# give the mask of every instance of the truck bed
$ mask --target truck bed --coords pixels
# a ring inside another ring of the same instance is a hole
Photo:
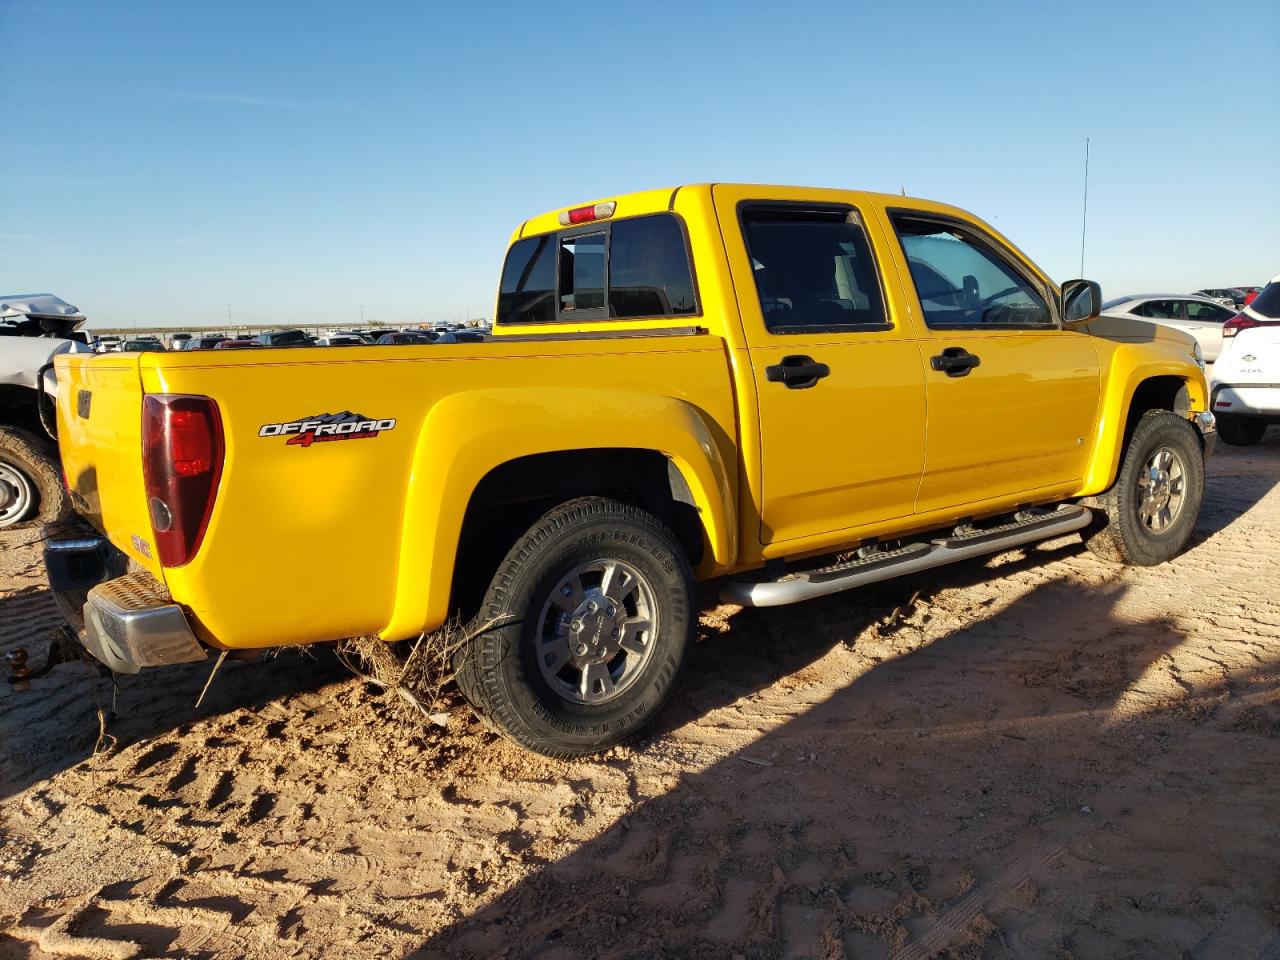
[[[59,360],[59,418],[67,477],[77,504],[119,549],[153,573],[188,610],[198,635],[211,645],[236,648],[308,642],[373,632],[395,639],[438,624],[444,618],[449,584],[431,546],[459,530],[468,494],[491,467],[537,449],[539,433],[581,434],[583,448],[646,446],[654,438],[637,435],[649,412],[688,407],[708,426],[718,458],[734,463],[734,397],[723,340],[688,327],[621,337],[583,335],[493,339],[474,344],[144,354],[64,357]],[[203,545],[186,566],[162,568],[155,556],[142,475],[141,427],[143,394],[190,394],[216,397],[225,441],[225,462]]]

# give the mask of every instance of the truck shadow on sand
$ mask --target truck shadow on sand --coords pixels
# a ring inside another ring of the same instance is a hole
[[[808,666],[832,648],[880,621],[895,619],[894,612],[909,614],[913,601],[926,605],[940,590],[969,588],[1075,556],[1118,574],[1109,563],[1091,560],[1082,541],[1074,536],[986,558],[981,558],[831,596],[821,601],[780,608],[743,611],[726,620],[704,617],[698,643],[691,654],[688,672],[673,703],[660,719],[654,734],[669,732],[709,711],[734,702]],[[1269,432],[1263,446],[1273,448],[1267,452],[1218,445],[1219,454],[1210,460],[1201,514],[1186,549],[1191,551],[1215,538],[1265,498],[1280,481],[1280,461],[1265,454],[1280,455],[1280,428]],[[1197,562],[1185,554],[1174,563]]]
[[[0,792],[7,797],[89,758],[99,735],[98,707],[117,706],[108,731],[121,746],[170,732],[196,720],[244,708],[256,708],[351,679],[323,646],[312,655],[300,650],[283,650],[277,656],[250,663],[226,662],[198,710],[194,708],[214,661],[117,678],[118,691],[89,664],[67,663],[31,683],[24,693],[0,683]],[[834,647],[908,606],[912,597],[925,604],[941,589],[969,587],[1083,553],[1083,545],[1073,539],[1004,555],[994,571],[991,559],[968,562],[794,607],[741,612],[728,619],[704,618],[701,640],[691,655],[688,676],[654,732],[659,735],[742,699],[809,666]],[[1211,460],[1205,506],[1190,546],[1209,541],[1264,497],[1280,479],[1269,458],[1228,447],[1224,455]],[[62,622],[46,589],[34,587],[0,598],[0,653],[22,644],[36,666],[44,659],[44,640]],[[1268,453],[1280,452],[1280,429],[1264,443]]]
[[[1153,955],[1256,956],[1279,945],[1280,854],[1269,840],[1280,804],[1252,757],[1280,758],[1280,662],[1247,658],[1195,676],[1180,673],[1170,656],[1189,636],[1168,619],[1124,616],[1125,584],[1081,586],[1069,575],[1040,585],[1003,609],[926,639],[894,629],[862,632],[886,612],[852,597],[832,597],[782,611],[744,611],[731,617],[734,633],[699,650],[672,716],[677,725],[740,699],[818,658],[836,643],[860,638],[848,653],[862,664],[854,680],[750,744],[681,779],[667,794],[639,803],[614,825],[561,860],[547,863],[472,916],[460,919],[410,955],[423,958],[879,957],[1096,955],[1140,944]],[[767,712],[752,714],[749,703],[681,735],[714,743],[714,729],[768,729]],[[977,563],[951,568],[947,586],[971,584],[993,575]],[[1045,551],[1030,551],[1016,566],[1046,562]]]

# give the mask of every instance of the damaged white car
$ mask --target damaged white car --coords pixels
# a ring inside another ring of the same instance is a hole
[[[70,503],[62,479],[53,431],[52,404],[55,390],[52,357],[63,352],[90,352],[84,330],[85,316],[74,306],[48,293],[0,297],[0,529],[27,522],[45,523],[62,518],[70,512]]]

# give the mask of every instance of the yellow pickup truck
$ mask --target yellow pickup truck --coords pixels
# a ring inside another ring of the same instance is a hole
[[[623,195],[530,218],[514,232],[502,271],[493,332],[483,342],[58,357],[58,423],[64,471],[75,508],[104,535],[51,541],[45,554],[55,590],[85,590],[83,644],[114,671],[205,659],[210,650],[246,650],[370,635],[401,642],[459,617],[476,628],[455,663],[461,689],[482,718],[525,748],[560,757],[591,753],[632,736],[662,707],[682,669],[697,615],[695,581],[717,580],[722,598],[743,605],[783,605],[1079,530],[1097,552],[1124,563],[1160,564],[1185,546],[1202,504],[1204,459],[1214,438],[1203,369],[1192,337],[1148,322],[1101,317],[1098,284],[1078,279],[1059,287],[996,230],[963,210],[926,200],[832,189],[706,184]]]

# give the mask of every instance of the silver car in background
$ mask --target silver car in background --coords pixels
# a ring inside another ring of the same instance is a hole
[[[1107,301],[1102,306],[1102,314],[1113,316],[1136,317],[1179,329],[1193,336],[1199,344],[1205,361],[1211,363],[1216,360],[1222,349],[1222,327],[1225,322],[1235,316],[1236,312],[1206,297],[1186,294],[1144,294],[1126,296]]]
[[[1195,291],[1194,295],[1201,296],[1214,301],[1228,308],[1238,308],[1243,305],[1245,291],[1237,288],[1206,288]]]

